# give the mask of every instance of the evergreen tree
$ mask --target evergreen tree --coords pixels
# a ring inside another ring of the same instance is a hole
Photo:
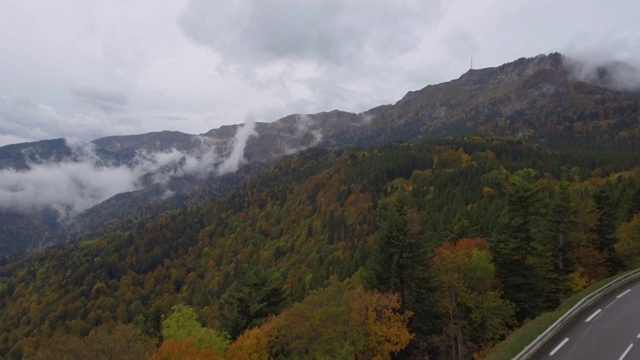
[[[275,271],[259,271],[251,269],[244,273],[240,279],[224,293],[220,301],[219,314],[220,325],[234,340],[245,330],[251,327],[257,326],[267,319],[269,315],[278,313],[285,298],[282,282]]]
[[[576,269],[576,261],[574,253],[576,244],[570,235],[575,225],[570,194],[568,188],[568,183],[562,181],[559,185],[555,195],[550,204],[545,228],[547,232],[545,238],[546,242],[543,246],[543,251],[551,256],[549,259],[550,263],[550,271],[546,274],[547,280],[546,282],[549,293],[547,307],[556,307],[571,291],[569,281],[569,277]]]
[[[593,199],[599,214],[596,229],[595,228],[598,238],[598,249],[607,256],[610,275],[624,268],[624,263],[620,258],[615,250],[614,246],[617,241],[615,234],[617,227],[617,218],[616,207],[613,201],[614,193],[609,183],[605,183],[597,189],[593,195]]]
[[[506,207],[501,217],[501,223],[496,235],[492,238],[491,247],[498,275],[504,287],[504,296],[516,306],[516,318],[520,321],[537,316],[543,309],[546,292],[543,281],[545,265],[540,256],[540,243],[543,225],[542,206],[542,198],[540,188],[525,180],[526,173],[515,173],[510,180],[510,187],[508,191]]]
[[[433,299],[428,295],[430,287],[427,270],[427,252],[426,243],[422,235],[421,218],[416,211],[411,208],[411,197],[403,190],[399,190],[391,196],[391,201],[382,208],[380,218],[381,225],[377,232],[371,255],[365,266],[365,281],[368,287],[383,292],[399,293],[404,310],[409,309],[415,313],[410,325],[412,330],[419,336],[428,333],[435,324],[427,320],[432,312],[432,305]]]

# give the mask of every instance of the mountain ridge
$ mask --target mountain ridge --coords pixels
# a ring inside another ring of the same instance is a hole
[[[292,114],[270,123],[259,122],[224,126],[196,135],[173,131],[162,131],[143,134],[105,137],[85,143],[76,140],[60,139],[10,145],[0,148],[0,172],[25,175],[13,184],[13,201],[18,203],[17,195],[30,170],[36,168],[45,173],[49,168],[85,166],[86,179],[81,173],[68,181],[70,187],[83,186],[74,196],[85,196],[86,200],[81,205],[64,203],[53,208],[62,217],[72,218],[92,207],[109,208],[120,201],[130,204],[123,211],[114,212],[124,217],[136,211],[130,207],[181,195],[173,206],[179,206],[189,199],[189,194],[209,185],[226,172],[234,172],[243,165],[258,163],[268,164],[282,157],[314,147],[373,146],[396,142],[417,141],[451,136],[474,135],[530,137],[548,143],[563,143],[559,136],[568,132],[591,141],[596,134],[621,141],[621,147],[628,147],[640,138],[640,126],[638,122],[638,92],[623,92],[610,89],[620,69],[629,72],[628,68],[618,64],[611,68],[582,66],[558,53],[523,58],[495,67],[468,70],[457,79],[407,92],[397,103],[378,106],[357,114],[336,110],[314,114]],[[109,192],[91,188],[91,176],[104,177],[112,173],[113,179],[126,178],[127,182]],[[47,210],[46,223],[51,221],[51,207],[37,205],[24,206],[33,214],[33,209]],[[96,225],[93,221],[72,226],[81,232]],[[621,112],[629,113],[631,117],[610,123]],[[612,104],[609,108],[598,108],[599,104]],[[58,238],[70,239],[77,235],[67,235]]]

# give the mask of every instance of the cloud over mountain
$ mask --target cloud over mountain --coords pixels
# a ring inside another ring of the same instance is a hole
[[[100,203],[117,194],[137,190],[153,184],[167,187],[172,179],[188,176],[203,177],[220,175],[237,170],[244,161],[244,151],[248,137],[257,136],[252,121],[238,128],[231,149],[224,150],[225,145],[216,144],[212,139],[200,136],[193,136],[192,140],[196,145],[188,149],[179,150],[175,148],[159,151],[137,149],[131,159],[116,161],[112,157],[104,155],[104,150],[91,143],[85,143],[77,139],[64,139],[68,154],[61,160],[49,160],[31,156],[34,152],[28,146],[21,151],[27,160],[27,168],[18,170],[8,167],[0,170],[0,211],[10,211],[29,212],[52,208],[58,211],[61,219],[68,219],[93,206]]]

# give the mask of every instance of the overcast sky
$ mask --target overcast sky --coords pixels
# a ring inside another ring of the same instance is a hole
[[[358,113],[375,106],[396,102],[408,91],[459,77],[469,69],[471,56],[475,68],[492,67],[521,58],[558,51],[575,57],[622,60],[638,66],[640,51],[640,1],[576,1],[452,0],[434,1],[316,0],[241,1],[195,0],[0,0],[0,145],[51,138],[72,137],[87,141],[104,136],[174,130],[196,134],[224,125],[255,121],[273,121],[292,113],[313,113],[337,109]]]

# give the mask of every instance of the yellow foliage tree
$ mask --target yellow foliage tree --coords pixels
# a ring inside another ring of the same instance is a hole
[[[630,267],[634,267],[638,265],[640,258],[640,214],[635,214],[631,220],[631,221],[620,224],[616,232],[616,236],[619,238],[619,242],[614,245],[616,251],[622,259],[624,259]]]
[[[294,305],[279,315],[268,320],[265,324],[247,331],[232,344],[228,354],[234,359],[259,360],[273,358],[304,359],[348,358],[353,359],[391,359],[391,355],[405,348],[413,337],[407,327],[407,323],[412,314],[408,311],[400,313],[400,299],[398,295],[366,291],[359,286],[350,287],[333,279],[328,287],[310,294],[300,303]]]

